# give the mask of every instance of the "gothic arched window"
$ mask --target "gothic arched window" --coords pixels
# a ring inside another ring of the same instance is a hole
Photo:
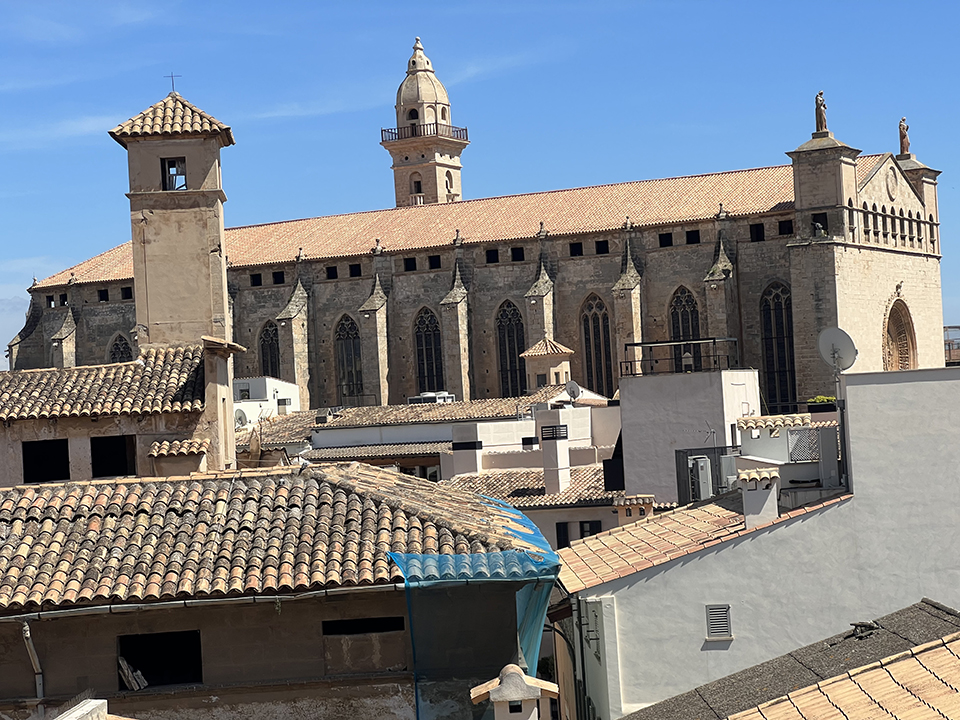
[[[916,353],[916,344],[911,316],[905,303],[898,299],[892,306],[887,319],[884,343],[884,370],[902,370],[917,368]]]
[[[581,316],[582,338],[586,386],[591,390],[612,398],[613,392],[613,381],[610,322],[608,312],[602,300],[596,295],[592,293],[582,305]]]
[[[355,321],[349,315],[344,315],[338,322],[335,332],[335,346],[338,386],[338,394],[341,404],[348,404],[355,403],[363,394],[362,368],[361,361],[361,345],[359,329]]]
[[[416,317],[415,324],[415,333],[418,387],[421,393],[428,391],[432,392],[444,390],[444,382],[440,326],[435,314],[427,308],[423,308]]]
[[[280,359],[278,329],[276,323],[270,321],[265,324],[260,332],[259,341],[261,375],[278,378],[280,377]]]
[[[670,335],[672,341],[691,340],[700,340],[700,332],[699,309],[695,298],[691,291],[682,286],[674,293],[670,307]],[[701,349],[699,344],[675,346],[673,351],[674,365],[674,372],[682,372],[690,370],[698,371],[702,369],[702,358]]]
[[[525,363],[519,354],[526,349],[526,344],[523,320],[518,307],[507,299],[500,307],[496,317],[496,327],[498,339],[499,369],[501,384],[501,397],[519,396],[526,393]]]
[[[133,354],[131,346],[128,340],[122,334],[118,334],[111,345],[109,352],[109,361],[112,363],[128,362],[133,360]]]
[[[762,387],[769,413],[787,413],[796,411],[796,378],[794,356],[791,293],[789,288],[781,282],[773,282],[763,294],[760,304],[763,368]]]

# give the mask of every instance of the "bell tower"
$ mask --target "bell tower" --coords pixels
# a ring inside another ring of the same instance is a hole
[[[129,197],[131,213],[138,345],[196,343],[205,335],[231,341],[232,331],[227,301],[225,253],[223,247],[223,203],[227,200],[221,184],[220,149],[235,144],[231,128],[189,103],[175,92],[109,132],[127,150],[130,184]]]
[[[447,91],[437,77],[418,37],[413,47],[413,53],[407,65],[406,76],[398,89],[396,105],[396,127],[382,130],[382,145],[390,152],[393,163],[397,207],[452,202],[461,199],[461,169],[460,154],[469,143],[467,128],[453,126]]]

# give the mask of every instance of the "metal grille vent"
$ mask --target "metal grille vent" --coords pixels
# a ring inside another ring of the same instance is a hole
[[[568,427],[565,425],[557,425],[555,426],[542,426],[541,431],[541,436],[543,440],[555,440],[568,439]]]
[[[789,458],[791,462],[795,462],[820,461],[819,435],[818,431],[812,428],[802,428],[788,431],[788,436]]]
[[[707,639],[728,639],[732,638],[732,632],[730,610],[730,604],[722,605],[706,605],[707,634]]]

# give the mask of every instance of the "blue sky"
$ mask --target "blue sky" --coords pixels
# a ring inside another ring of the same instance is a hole
[[[46,276],[129,239],[125,154],[106,131],[165,96],[172,70],[182,96],[233,127],[238,145],[223,152],[227,226],[388,207],[394,203],[389,156],[379,144],[379,128],[394,125],[393,104],[415,36],[420,36],[438,75],[450,92],[454,124],[469,126],[472,145],[464,152],[463,190],[469,198],[787,163],[785,154],[806,140],[813,129],[813,97],[824,89],[830,129],[843,141],[868,153],[897,151],[899,117],[906,114],[917,159],[939,170],[945,323],[960,324],[960,257],[952,242],[960,222],[957,70],[957,6],[947,2],[721,2],[716,0],[640,2],[286,2],[0,2],[0,216],[3,220],[0,271],[0,345],[14,336],[22,324],[30,278]]]

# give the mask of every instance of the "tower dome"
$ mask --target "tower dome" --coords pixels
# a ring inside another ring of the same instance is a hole
[[[406,76],[398,89],[396,105],[397,117],[397,126],[401,127],[410,123],[427,124],[432,123],[451,124],[450,107],[447,91],[435,74],[431,62],[424,53],[420,38],[416,37],[413,53],[407,64]]]

